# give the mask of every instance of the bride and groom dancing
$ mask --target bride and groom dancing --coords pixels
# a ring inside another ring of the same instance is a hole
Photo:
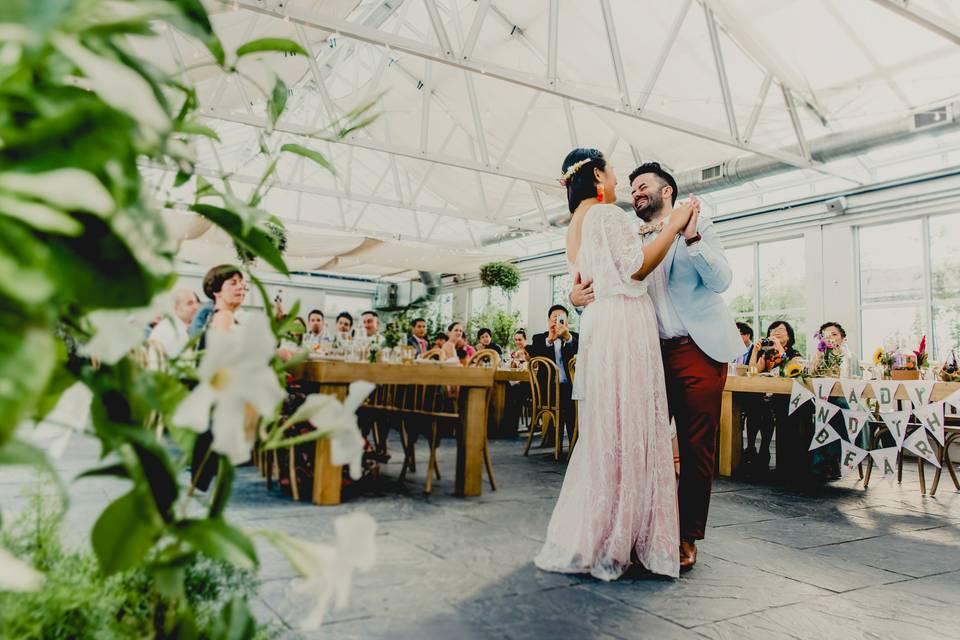
[[[580,346],[572,396],[579,401],[579,440],[570,460],[544,543],[534,562],[543,570],[570,573],[587,573],[604,580],[618,579],[635,563],[652,573],[674,577],[696,563],[696,541],[703,539],[710,499],[722,391],[729,363],[743,351],[741,340],[720,293],[728,287],[733,276],[711,221],[699,216],[699,203],[694,197],[675,209],[678,185],[657,163],[642,164],[630,175],[633,206],[642,223],[639,231],[629,216],[615,204],[616,174],[601,152],[594,149],[574,149],[563,162],[563,179],[572,216],[567,235],[567,259],[576,282],[570,301],[583,309],[580,324]],[[676,477],[671,414],[675,421],[680,480]]]

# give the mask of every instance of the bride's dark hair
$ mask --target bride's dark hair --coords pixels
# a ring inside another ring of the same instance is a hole
[[[606,161],[603,155],[599,150],[590,148],[577,148],[570,152],[563,161],[562,171],[566,179],[566,188],[569,212],[573,213],[579,204],[585,199],[597,197],[596,181],[594,175],[594,169],[605,170]],[[581,161],[586,161],[569,176],[565,176],[571,167]]]

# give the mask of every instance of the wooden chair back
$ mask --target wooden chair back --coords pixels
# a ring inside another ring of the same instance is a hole
[[[423,353],[420,357],[420,359],[431,360],[437,360],[439,361],[444,359],[443,350],[439,348],[433,348]]]
[[[475,353],[469,360],[467,366],[470,367],[492,367],[496,368],[500,360],[500,356],[494,349],[484,349]]]

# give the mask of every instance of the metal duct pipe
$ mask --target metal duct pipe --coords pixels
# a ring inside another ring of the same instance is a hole
[[[808,142],[812,159],[822,163],[859,154],[886,145],[904,142],[923,134],[937,135],[960,129],[960,100],[918,112],[886,123],[828,135]],[[737,157],[701,168],[683,171],[675,175],[680,193],[706,193],[743,184],[748,181],[792,171],[795,167],[767,157],[752,154]],[[570,216],[565,202],[545,209],[550,226],[565,226]],[[533,233],[518,228],[509,231],[481,239],[481,245],[488,246]],[[540,211],[523,215],[519,222],[536,224],[543,216]],[[781,150],[799,156],[799,144]],[[632,208],[631,203],[618,201],[618,205],[626,209]]]

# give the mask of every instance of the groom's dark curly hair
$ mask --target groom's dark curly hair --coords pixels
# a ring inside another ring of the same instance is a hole
[[[636,177],[643,174],[650,173],[657,175],[664,184],[661,186],[668,186],[672,188],[672,201],[671,205],[675,205],[678,197],[678,186],[676,181],[672,175],[668,172],[657,162],[647,162],[639,166],[630,174],[629,179],[631,185]]]

